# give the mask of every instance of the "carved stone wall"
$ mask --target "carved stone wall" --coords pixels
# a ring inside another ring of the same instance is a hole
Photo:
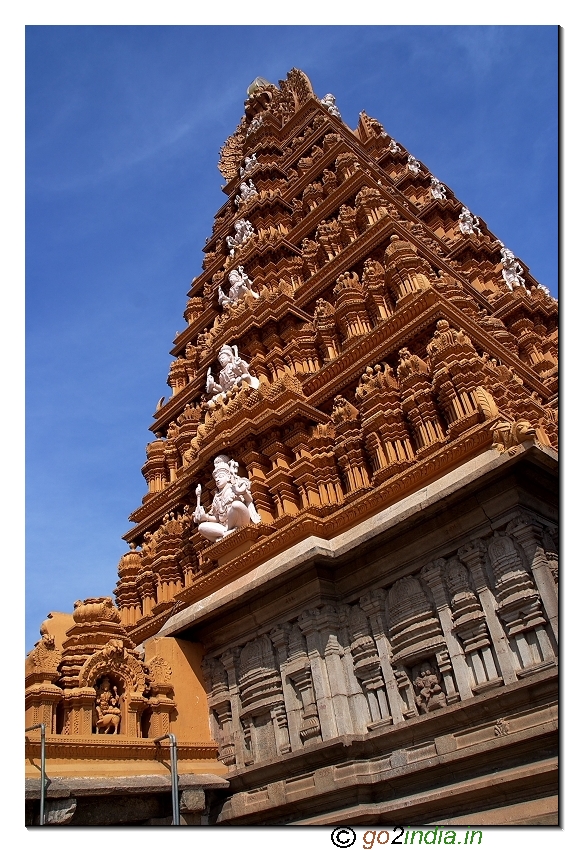
[[[553,530],[547,521],[522,511],[500,529],[472,540],[446,555],[429,562],[415,573],[365,593],[358,601],[326,603],[303,610],[297,617],[279,623],[241,645],[231,644],[205,659],[211,725],[221,743],[221,759],[232,768],[242,768],[345,735],[363,734],[382,725],[400,724],[514,682],[556,664],[556,644],[552,624],[557,599],[555,580],[556,551],[547,556],[541,540]]]

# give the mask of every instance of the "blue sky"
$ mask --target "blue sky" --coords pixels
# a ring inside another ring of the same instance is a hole
[[[128,514],[139,505],[147,487],[140,471],[156,401],[170,392],[166,384],[173,335],[186,326],[182,317],[190,281],[201,271],[202,245],[211,232],[214,214],[224,201],[217,151],[239,122],[247,86],[258,74],[276,83],[293,65],[307,72],[318,96],[333,92],[345,122],[355,128],[361,108],[374,117],[438,177],[556,294],[557,288],[557,31],[556,27],[248,26],[28,26],[26,46],[27,169],[26,174],[27,501],[26,648],[37,640],[39,624],[50,610],[70,611],[76,598],[111,594],[117,578],[116,566],[126,547],[120,537],[129,527]]]

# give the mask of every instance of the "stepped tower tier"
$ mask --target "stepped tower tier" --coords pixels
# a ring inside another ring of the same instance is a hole
[[[132,514],[113,602],[102,598],[79,603],[60,643],[46,631],[27,662],[27,708],[31,720],[44,716],[55,736],[150,737],[170,732],[186,736],[190,771],[211,774],[213,795],[198,807],[210,823],[238,824],[403,822],[414,823],[551,823],[556,815],[557,469],[558,304],[530,270],[448,186],[375,119],[362,112],[351,130],[333,93],[317,95],[305,73],[293,68],[277,86],[258,76],[249,87],[240,123],[221,148],[219,166],[226,198],[203,248],[202,268],[187,292],[184,329],[173,339],[168,383],[173,394],[157,406],[142,470],[148,490]]]

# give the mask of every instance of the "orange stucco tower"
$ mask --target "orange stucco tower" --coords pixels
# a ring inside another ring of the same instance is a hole
[[[203,272],[193,279],[184,315],[187,325],[173,342],[169,400],[157,409],[143,471],[148,490],[125,538],[130,548],[120,561],[115,598],[80,601],[59,640],[48,623],[28,662],[28,721],[47,720],[57,770],[81,777],[84,767],[71,768],[72,745],[82,757],[102,746],[103,775],[128,776],[128,751],[145,774],[153,737],[173,730],[182,746],[182,774],[206,776],[205,818],[211,823],[392,823],[439,823],[552,823],[556,815],[556,757],[557,525],[555,488],[557,437],[557,303],[514,255],[427,168],[363,111],[354,130],[345,125],[332,95],[317,98],[305,73],[294,68],[277,87],[259,78],[249,87],[243,119],[222,148],[220,164],[226,198],[204,248]],[[495,792],[488,786],[492,769],[499,773]],[[126,822],[154,822],[125,814]]]

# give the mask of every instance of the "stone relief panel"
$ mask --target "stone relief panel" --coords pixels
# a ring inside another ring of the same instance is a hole
[[[551,526],[522,511],[500,531],[496,530],[426,564],[420,571],[362,595],[357,602],[328,604],[307,608],[296,617],[205,662],[211,729],[219,743],[222,762],[239,768],[345,735],[364,734],[380,725],[396,724],[437,711],[555,663],[555,644],[545,595],[555,588],[553,571],[557,556]]]

